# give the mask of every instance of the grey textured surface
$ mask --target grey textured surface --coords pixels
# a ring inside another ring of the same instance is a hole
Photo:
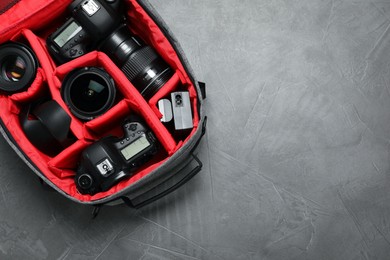
[[[56,194],[41,190],[33,175],[4,141],[0,142],[0,259],[390,259],[390,189],[389,166],[390,120],[390,1],[368,1],[272,0],[160,1],[152,0],[153,4],[174,32],[184,49],[199,78],[208,83],[208,131],[198,153],[205,165],[203,171],[183,188],[156,203],[137,211],[119,207],[103,209],[97,220],[90,221],[90,208],[75,204]]]

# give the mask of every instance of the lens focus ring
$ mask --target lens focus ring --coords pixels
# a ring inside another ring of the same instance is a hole
[[[138,74],[142,72],[155,60],[159,58],[159,57],[156,53],[150,46],[147,46],[136,52],[128,59],[124,65],[123,64],[122,70],[130,81],[134,80]]]

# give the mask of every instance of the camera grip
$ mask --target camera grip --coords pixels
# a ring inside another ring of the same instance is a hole
[[[165,196],[179,188],[186,183],[196,175],[202,169],[203,165],[197,156],[192,153],[189,160],[183,166],[178,168],[175,172],[171,174],[173,176],[151,189],[147,191],[132,199],[127,196],[120,197],[126,205],[132,208],[136,208],[137,209],[147,205]]]

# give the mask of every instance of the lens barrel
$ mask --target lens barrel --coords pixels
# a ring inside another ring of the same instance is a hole
[[[115,100],[116,92],[115,84],[112,78],[102,69],[94,67],[87,67],[74,70],[67,75],[64,80],[61,89],[61,95],[71,111],[75,116],[84,121],[88,121],[101,115],[111,108]]]
[[[172,77],[173,73],[172,69],[169,66],[156,52],[152,47],[148,46],[137,37],[132,35],[131,33],[125,25],[123,25],[116,30],[104,41],[100,47],[101,50],[107,54],[122,71],[130,81],[138,90],[147,101]]]
[[[0,46],[0,91],[10,94],[20,92],[24,90],[31,85],[34,80],[35,79],[38,65],[38,62],[36,57],[32,50],[23,44],[14,42],[9,42]]]

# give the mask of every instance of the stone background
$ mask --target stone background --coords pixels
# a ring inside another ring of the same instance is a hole
[[[199,79],[207,83],[208,131],[199,149],[199,156],[204,163],[202,172],[181,189],[161,200],[140,210],[131,210],[124,207],[104,208],[96,220],[90,220],[90,208],[73,203],[60,195],[42,190],[31,172],[4,141],[0,141],[0,259],[271,259],[388,259],[390,254],[390,197],[389,156],[390,132],[390,2],[375,0],[366,1],[350,0],[183,0],[152,1],[178,38]]]

